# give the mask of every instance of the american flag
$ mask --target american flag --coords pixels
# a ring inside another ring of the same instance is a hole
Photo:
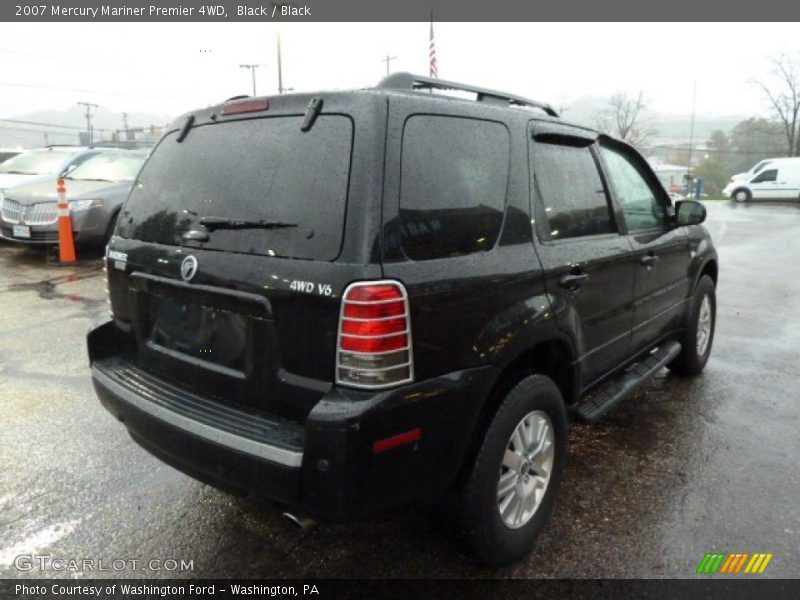
[[[429,55],[429,72],[431,78],[439,78],[436,55],[436,50],[434,36],[433,20],[431,17],[430,30]]]

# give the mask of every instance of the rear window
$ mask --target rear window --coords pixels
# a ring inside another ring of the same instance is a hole
[[[503,220],[509,168],[509,135],[505,125],[495,122],[456,117],[418,115],[408,119],[404,128],[402,154],[400,207],[401,241],[404,254],[415,261],[462,255],[491,249],[496,242]]]
[[[119,235],[148,242],[272,256],[331,261],[338,256],[341,245],[348,187],[353,126],[349,117],[337,115],[319,116],[310,132],[301,132],[302,116],[276,117],[234,121],[194,127],[181,143],[177,143],[177,132],[170,133],[162,140],[140,173],[120,218]],[[210,217],[250,223],[249,228],[204,227],[199,220]],[[208,242],[184,241],[183,234],[189,230],[208,233]]]

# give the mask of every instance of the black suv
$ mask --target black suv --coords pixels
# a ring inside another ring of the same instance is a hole
[[[402,505],[447,502],[460,507],[461,532],[479,558],[496,565],[527,553],[553,506],[567,455],[568,415],[591,423],[664,365],[677,374],[699,374],[708,359],[714,331],[717,256],[703,222],[706,210],[696,201],[672,202],[645,160],[630,146],[592,130],[563,122],[549,106],[500,92],[396,73],[369,90],[235,99],[181,117],[162,138],[136,180],[105,255],[112,320],[90,331],[88,341],[93,381],[103,405],[125,424],[135,441],[170,465],[220,488],[275,499],[296,513],[327,520],[361,519]]]

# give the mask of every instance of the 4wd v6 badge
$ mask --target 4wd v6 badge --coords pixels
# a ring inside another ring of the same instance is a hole
[[[299,280],[293,280],[290,284],[290,289],[301,292],[314,294],[315,293],[325,296],[330,296],[332,293],[332,286],[329,284],[325,284]]]

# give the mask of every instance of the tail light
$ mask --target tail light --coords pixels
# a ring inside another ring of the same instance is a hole
[[[394,281],[355,282],[346,288],[342,303],[339,324],[336,373],[336,383],[348,386],[373,389],[387,387],[413,381],[413,357],[409,307],[407,294],[402,284]]]

